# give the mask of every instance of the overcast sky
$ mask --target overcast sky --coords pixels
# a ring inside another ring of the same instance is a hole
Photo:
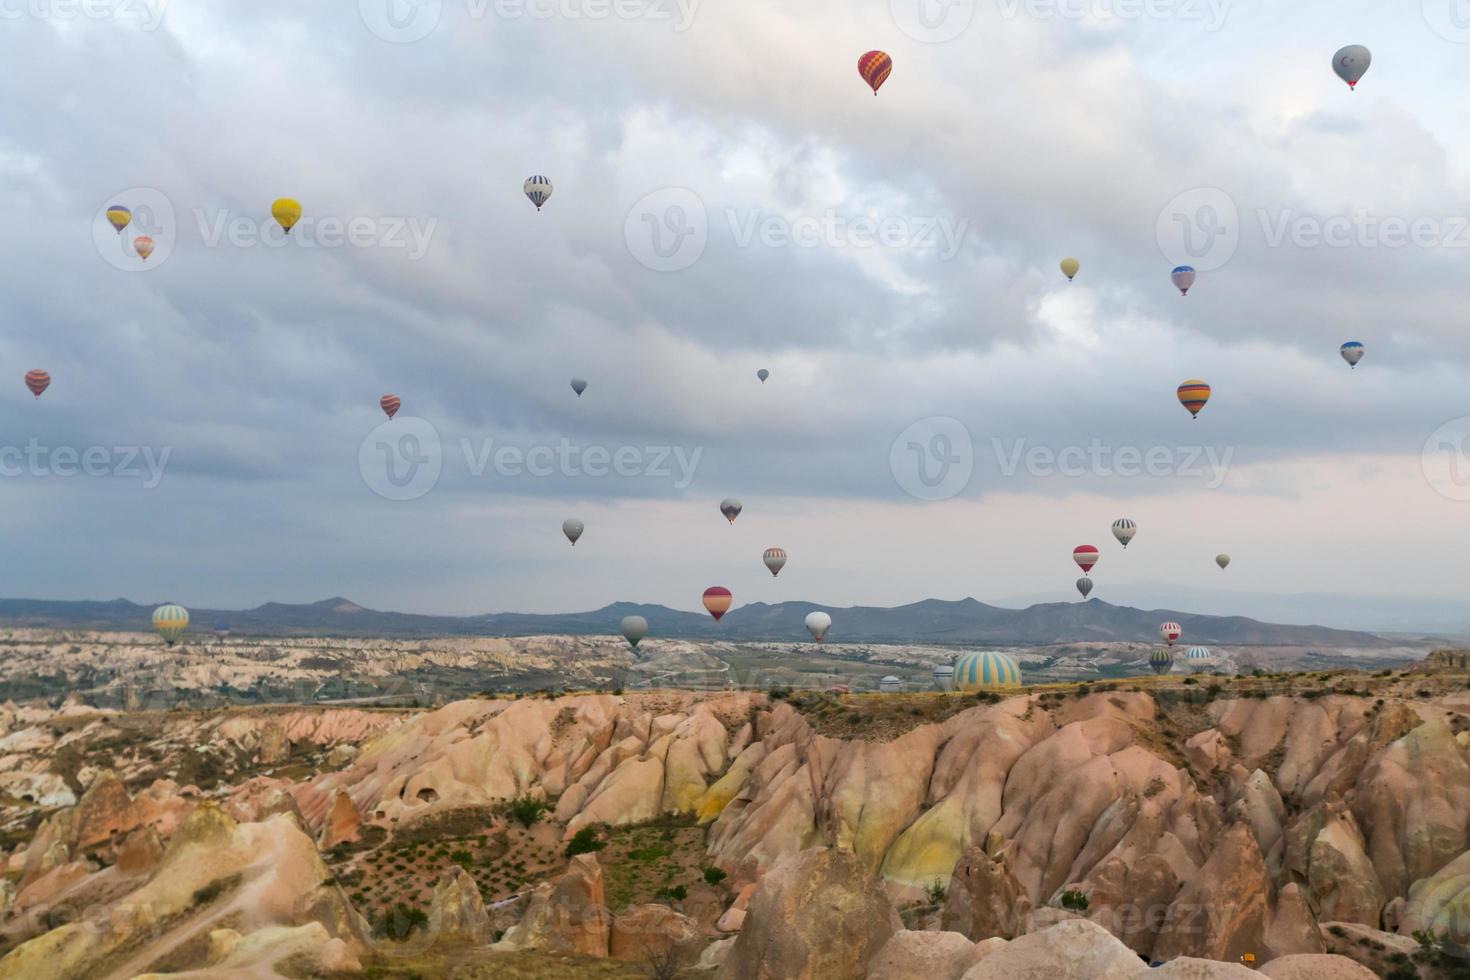
[[[1470,37],[1449,0],[1267,3],[1221,0],[912,0],[780,4],[759,0],[366,0],[319,5],[268,0],[0,0],[0,187],[5,313],[0,322],[0,595],[131,599],[225,608],[344,595],[371,607],[429,612],[560,611],[631,599],[691,608],[713,583],[746,600],[894,604],[929,597],[1075,596],[1074,545],[1099,545],[1096,598],[1167,582],[1246,593],[1309,592],[1456,599],[1470,537],[1470,333],[1464,324],[1470,241],[1470,105],[1461,96]],[[1374,63],[1353,93],[1332,73],[1332,53],[1351,42],[1370,46]],[[855,70],[859,54],[887,50],[896,66],[876,99]],[[287,241],[270,219],[270,201],[286,194],[303,202],[304,219]],[[1214,385],[1212,402],[1193,422],[1174,393],[1190,377]],[[539,214],[521,190],[529,175],[546,174],[556,190]],[[1187,298],[1170,286],[1169,268],[1187,260],[1201,270]],[[135,223],[116,235],[104,213],[114,202],[133,208]],[[1141,528],[1125,553],[1108,530],[1123,515]],[[791,554],[779,580],[759,560],[774,544]],[[54,378],[38,402],[21,381],[31,367]],[[1368,345],[1356,371],[1337,356],[1346,339]],[[559,529],[573,515],[588,529],[574,550]],[[746,506],[733,528],[717,510],[726,495]],[[404,402],[392,423],[377,406],[385,391]],[[1068,254],[1082,262],[1075,283],[1057,269]],[[131,244],[142,233],[156,242],[146,263]]]

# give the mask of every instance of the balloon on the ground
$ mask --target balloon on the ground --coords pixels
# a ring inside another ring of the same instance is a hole
[[[766,369],[762,368],[756,372],[758,378],[763,384],[768,379],[770,372]]]
[[[1182,265],[1174,268],[1171,272],[1171,280],[1175,287],[1179,289],[1182,295],[1186,295],[1190,287],[1196,282],[1196,271],[1192,266]]]
[[[1159,628],[1159,633],[1166,643],[1172,646],[1182,635],[1182,627],[1178,623],[1170,621],[1161,624]]]
[[[1160,675],[1169,673],[1172,669],[1174,662],[1174,655],[1172,649],[1166,648],[1155,648],[1149,655],[1149,664],[1154,673]]]
[[[715,620],[719,621],[732,605],[733,597],[729,589],[723,587],[716,586],[706,589],[703,595],[703,604],[706,609]]]
[[[738,499],[732,498],[725,498],[720,504],[720,511],[728,520],[732,525],[743,509],[743,505]]]
[[[773,576],[777,576],[787,561],[787,555],[783,548],[773,547],[765,550],[763,557],[763,562]]]
[[[1371,53],[1365,46],[1354,44],[1339,49],[1333,57],[1333,70],[1352,90],[1371,65]]]
[[[380,406],[390,420],[396,415],[401,406],[401,399],[395,394],[389,393],[383,395],[380,399]]]
[[[1072,281],[1080,268],[1080,263],[1076,258],[1068,257],[1062,260],[1060,264],[1061,270],[1070,282]]]
[[[1177,391],[1177,396],[1179,401],[1190,413],[1192,417],[1197,417],[1199,412],[1205,407],[1211,396],[1211,386],[1201,379],[1191,379],[1179,384]]]
[[[636,648],[640,640],[646,635],[648,624],[644,617],[636,615],[631,615],[621,618],[620,629],[622,634],[632,647]]]
[[[1022,683],[1022,674],[1015,660],[1007,654],[993,651],[964,654],[958,658],[954,666],[954,689],[967,694],[979,691],[1020,687]]]
[[[302,215],[302,207],[298,200],[290,198],[281,198],[274,201],[271,207],[272,216],[288,235],[299,221]]]
[[[1218,566],[1223,570],[1231,563],[1231,557],[1227,554],[1221,554],[1217,555],[1215,560]]]
[[[888,675],[881,678],[879,684],[879,692],[885,694],[896,694],[901,692],[902,688],[902,682],[899,677],[892,675]]]
[[[140,257],[145,262],[155,249],[155,244],[153,239],[149,236],[137,236],[133,241],[133,246],[135,251]]]
[[[1074,560],[1084,573],[1088,573],[1097,562],[1099,557],[1099,550],[1093,545],[1080,545],[1074,549],[1073,555]]]
[[[1365,349],[1362,343],[1355,341],[1350,341],[1343,344],[1340,349],[1340,355],[1350,366],[1354,368],[1364,355]]]
[[[112,205],[107,210],[106,215],[109,222],[120,235],[133,218],[130,209],[121,205]]]
[[[584,524],[581,520],[575,519],[566,519],[561,526],[564,534],[574,546],[584,531]]]
[[[166,604],[156,608],[152,616],[152,622],[155,629],[165,641],[168,646],[172,646],[182,634],[189,624],[189,616],[187,610],[176,604]]]
[[[32,369],[25,374],[25,384],[32,394],[38,399],[51,383],[51,377],[47,371],[40,369]]]
[[[880,50],[871,50],[861,56],[858,62],[858,69],[862,78],[872,89],[875,96],[892,71],[893,63],[889,55]]]
[[[1193,671],[1197,672],[1205,668],[1214,659],[1208,648],[1200,646],[1192,646],[1186,652],[1185,657],[1186,663]]]
[[[830,615],[821,611],[815,611],[808,614],[805,620],[806,627],[817,642],[821,642],[833,622]]]
[[[1112,523],[1112,532],[1115,537],[1125,549],[1137,532],[1137,525],[1132,519],[1120,518]]]
[[[579,398],[586,389],[589,383],[584,379],[578,378],[574,378],[570,382],[570,386]]]
[[[552,184],[548,178],[540,175],[527,177],[523,185],[523,190],[526,195],[539,211],[552,194],[553,190]]]
[[[1082,576],[1076,582],[1076,586],[1084,599],[1089,595],[1093,588],[1094,583],[1088,576]]]

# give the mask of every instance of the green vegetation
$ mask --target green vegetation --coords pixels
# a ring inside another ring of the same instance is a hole
[[[506,809],[509,815],[524,827],[529,828],[540,820],[548,809],[546,801],[526,796],[511,800]]]
[[[1068,890],[1062,894],[1060,899],[1062,908],[1084,914],[1090,906],[1090,900],[1086,893],[1079,890]]]
[[[704,881],[711,885],[717,885],[726,879],[727,875],[724,871],[716,867],[704,867],[703,872]]]
[[[578,830],[567,844],[564,853],[568,859],[584,853],[591,853],[603,850],[606,846],[606,842],[599,839],[596,829],[589,825]]]

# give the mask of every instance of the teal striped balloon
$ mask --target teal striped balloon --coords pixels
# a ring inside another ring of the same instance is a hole
[[[154,612],[152,618],[153,626],[169,646],[173,645],[182,634],[189,624],[189,616],[187,611],[184,607],[174,604],[167,604],[157,608]]]
[[[970,693],[986,690],[1020,687],[1023,683],[1021,672],[1015,660],[1003,653],[993,651],[966,654],[958,658],[954,666],[954,690]]]
[[[1153,649],[1149,657],[1149,664],[1154,673],[1161,675],[1171,672],[1174,662],[1174,655],[1172,650],[1166,647]]]

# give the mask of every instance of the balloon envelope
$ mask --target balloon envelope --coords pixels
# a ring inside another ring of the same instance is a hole
[[[1091,545],[1081,545],[1074,549],[1073,556],[1075,561],[1084,573],[1090,572],[1091,568],[1097,563],[1099,555],[1098,549]]]
[[[817,642],[821,642],[833,622],[830,615],[821,611],[815,611],[808,614],[805,620],[806,627]]]
[[[733,599],[732,593],[726,588],[717,586],[708,588],[703,595],[703,604],[706,609],[715,620],[719,621],[731,606]]]
[[[1076,581],[1076,586],[1081,595],[1085,598],[1089,595],[1093,588],[1093,582],[1088,576],[1083,576]]]
[[[302,207],[298,200],[290,198],[281,198],[274,201],[271,207],[271,214],[284,230],[288,234],[299,221],[302,214]]]
[[[1171,272],[1171,280],[1176,288],[1180,289],[1181,295],[1187,295],[1188,290],[1194,283],[1196,279],[1196,271],[1192,266],[1183,265],[1174,268]]]
[[[1223,570],[1231,563],[1231,557],[1227,554],[1222,554],[1216,555],[1216,564]]]
[[[25,384],[34,396],[38,399],[49,386],[51,378],[47,371],[40,369],[32,369],[25,374]]]
[[[588,383],[585,379],[577,378],[572,378],[570,384],[572,389],[578,397],[586,390]]]
[[[1061,271],[1065,274],[1069,281],[1072,281],[1080,268],[1080,263],[1076,258],[1068,257],[1062,260],[1060,264]]]
[[[1357,363],[1361,360],[1365,352],[1364,344],[1354,341],[1350,341],[1343,344],[1340,349],[1340,355],[1350,366],[1355,367]]]
[[[130,209],[121,205],[112,205],[107,210],[106,215],[109,222],[120,235],[131,221],[132,215]]]
[[[155,248],[154,240],[149,236],[137,236],[133,241],[133,246],[135,251],[144,262],[154,252]]]
[[[1174,656],[1172,650],[1165,648],[1157,648],[1150,653],[1149,664],[1154,673],[1161,675],[1171,672],[1174,662]]]
[[[862,78],[872,89],[876,97],[879,89],[890,75],[893,66],[893,62],[889,55],[879,49],[867,52],[861,56],[858,62],[858,69]]]
[[[1353,44],[1339,49],[1333,57],[1333,67],[1336,74],[1353,89],[1371,65],[1371,54],[1368,48],[1361,45]]]
[[[162,637],[168,646],[172,646],[187,627],[189,622],[188,612],[181,606],[174,604],[167,604],[156,608],[152,616],[152,622],[155,629]]]
[[[1199,379],[1190,379],[1180,384],[1177,390],[1177,396],[1179,401],[1194,418],[1203,409],[1210,398],[1212,389],[1209,384]]]
[[[787,555],[783,548],[774,547],[766,549],[763,555],[763,561],[765,565],[771,572],[773,577],[777,576],[786,563]]]
[[[743,509],[743,505],[738,499],[732,498],[726,498],[721,502],[720,507],[721,512],[728,520],[732,525]]]
[[[621,618],[620,629],[622,634],[632,647],[636,648],[640,640],[646,635],[648,624],[644,617],[636,615],[631,615]]]
[[[574,547],[584,530],[584,525],[582,521],[577,519],[568,519],[563,522],[562,529],[564,534]]]
[[[523,191],[539,211],[552,194],[553,190],[552,184],[548,178],[540,175],[528,177],[523,185]]]
[[[770,372],[766,369],[762,368],[757,371],[757,378],[763,383],[768,379]]]
[[[954,689],[963,693],[973,693],[984,690],[1015,688],[1022,685],[1022,674],[1015,660],[1007,654],[995,651],[967,653],[959,657],[954,665],[953,682]]]
[[[1136,523],[1130,519],[1120,518],[1112,523],[1112,533],[1125,549],[1137,532]]]
[[[1179,623],[1171,622],[1162,623],[1159,628],[1159,632],[1162,637],[1170,646],[1179,639],[1182,633],[1182,628]]]
[[[401,406],[401,399],[394,394],[390,393],[383,395],[380,399],[380,406],[390,420],[396,415]]]

